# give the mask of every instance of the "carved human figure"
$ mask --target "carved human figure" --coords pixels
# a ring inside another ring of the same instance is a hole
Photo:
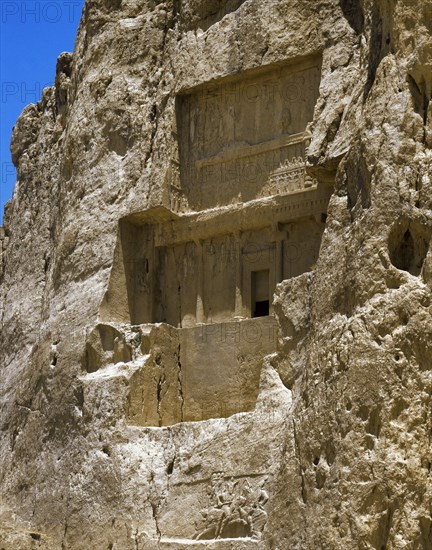
[[[211,504],[209,508],[201,510],[202,521],[195,523],[196,531],[194,539],[200,540],[204,539],[208,540],[212,538],[217,539],[226,537],[228,532],[237,533],[233,536],[249,536],[255,539],[261,539],[268,517],[264,508],[270,498],[264,486],[268,478],[263,479],[257,486],[252,486],[248,479],[237,481],[232,477],[225,480],[223,472],[217,472],[212,475],[207,493]]]
[[[239,519],[247,524],[250,532],[251,532],[252,528],[251,519],[250,515],[252,511],[253,505],[253,500],[254,496],[252,488],[248,480],[247,479],[242,481],[239,485],[238,502],[238,511]]]
[[[269,499],[269,496],[267,492],[264,487],[267,482],[268,477],[266,477],[259,483],[258,488],[258,503],[260,507],[264,507],[267,503]]]
[[[225,512],[223,508],[224,478],[223,472],[216,472],[211,475],[210,484],[207,493],[212,504],[211,508],[200,510],[202,518],[199,524],[195,524],[196,529],[196,533],[193,538],[198,540],[212,538],[218,538]]]
[[[235,492],[236,484],[233,478],[230,478],[230,480],[224,482],[222,486],[222,491],[217,495],[218,501],[218,507],[220,507],[223,513],[217,531],[216,538],[220,538],[223,531],[225,527],[232,519],[235,514],[236,509],[237,505],[237,497]]]
[[[212,474],[208,493],[212,502],[213,502],[216,507],[218,504],[218,496],[223,490],[224,480],[224,476],[223,472],[216,472]]]
[[[251,534],[252,538],[257,539],[262,539],[262,533],[267,522],[268,515],[264,509],[264,507],[267,503],[269,499],[269,496],[267,492],[264,488],[264,486],[267,480],[267,476],[259,484],[257,489],[256,500],[254,504],[250,515],[251,529]]]

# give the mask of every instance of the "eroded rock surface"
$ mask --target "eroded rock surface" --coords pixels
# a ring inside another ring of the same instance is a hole
[[[431,418],[432,372],[431,330],[432,236],[432,0],[244,0],[214,1],[86,0],[74,53],[59,56],[54,88],[45,90],[39,104],[27,106],[15,126],[11,147],[19,177],[0,232],[1,468],[0,549],[176,550],[401,549],[432,549]]]

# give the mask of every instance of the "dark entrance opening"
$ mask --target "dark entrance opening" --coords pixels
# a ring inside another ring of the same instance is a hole
[[[269,292],[269,270],[262,270],[262,271],[251,272],[251,294],[252,317],[268,316],[270,307]]]
[[[265,301],[255,302],[255,308],[253,313],[253,317],[269,316],[269,300]]]

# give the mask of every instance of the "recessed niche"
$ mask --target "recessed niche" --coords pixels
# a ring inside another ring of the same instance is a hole
[[[432,96],[432,88],[430,84],[430,79],[426,78],[422,75],[418,74],[416,78],[408,73],[407,80],[411,94],[413,107],[416,113],[418,113],[422,118],[424,124],[427,124],[427,120],[429,104]]]
[[[262,68],[202,85],[178,96],[176,108],[180,164],[180,180],[176,190],[192,210],[202,210],[218,206],[249,201],[257,198],[299,190],[314,184],[306,175],[304,158],[309,136],[306,132],[307,125],[313,118],[314,108],[318,97],[321,72],[321,57],[314,56],[295,63]]]
[[[416,221],[405,219],[396,223],[391,230],[389,238],[389,253],[391,262],[397,269],[409,272],[413,275],[420,276],[424,261],[428,252],[431,234],[431,229],[422,225]]]
[[[101,321],[128,322],[137,325],[147,323],[166,323],[179,328],[193,327],[197,324],[222,323],[237,319],[272,315],[273,294],[278,283],[311,270],[318,256],[331,187],[306,175],[305,150],[310,138],[306,125],[312,118],[319,91],[322,57],[314,55],[289,63],[264,67],[202,85],[178,95],[176,109],[179,156],[171,159],[168,182],[163,206],[132,214],[120,221],[118,239],[109,286],[100,309]]]
[[[85,352],[82,361],[83,370],[89,373],[92,373],[109,364],[120,362],[127,362],[131,360],[132,356],[131,346],[126,341],[122,333],[112,326],[108,324],[99,324],[87,335]]]
[[[330,189],[312,190],[306,197],[280,197],[276,200],[244,206],[240,209],[214,211],[203,217],[199,214],[178,215],[163,208],[154,209],[121,221],[117,246],[108,290],[101,305],[100,317],[103,322],[127,322],[134,325],[163,322],[179,328],[191,327],[197,324],[226,322],[239,318],[263,317],[272,313],[273,296],[277,283],[311,270],[317,260],[324,226],[322,214],[327,208]]]

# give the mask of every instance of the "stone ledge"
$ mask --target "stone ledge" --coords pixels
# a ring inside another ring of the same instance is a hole
[[[160,543],[160,550],[179,550],[185,548],[193,550],[197,549],[198,550],[205,548],[212,550],[259,550],[264,548],[263,542],[249,538],[238,538],[203,540],[184,539],[166,538],[161,538]]]

